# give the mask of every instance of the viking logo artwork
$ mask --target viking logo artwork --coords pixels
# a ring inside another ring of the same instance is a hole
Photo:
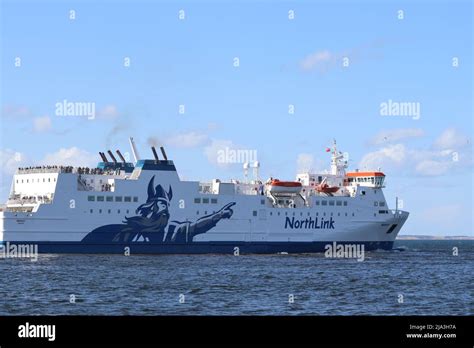
[[[232,206],[235,206],[235,202],[228,203],[218,211],[200,218],[196,222],[186,221],[170,221],[170,214],[169,209],[173,194],[171,186],[167,191],[160,185],[154,185],[154,175],[149,182],[147,191],[148,195],[147,201],[139,206],[135,212],[138,215],[131,217],[125,217],[124,224],[114,224],[102,226],[89,233],[83,238],[82,242],[95,243],[120,243],[141,242],[164,243],[191,243],[196,235],[205,233],[214,227],[222,219],[229,219],[233,213]]]

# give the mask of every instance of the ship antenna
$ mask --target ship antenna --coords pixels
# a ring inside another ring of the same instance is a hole
[[[133,139],[133,137],[129,137],[129,141],[131,148],[135,163],[140,159],[139,156],[138,152],[136,148],[135,143]]]

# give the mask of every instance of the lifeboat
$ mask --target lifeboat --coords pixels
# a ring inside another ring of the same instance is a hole
[[[302,184],[300,182],[288,181],[281,181],[277,179],[273,179],[268,185],[269,185],[269,191],[272,193],[291,193],[296,194],[300,192],[302,188]]]
[[[335,186],[329,186],[329,185],[325,183],[321,183],[321,184],[315,186],[316,191],[322,193],[334,193],[338,191],[339,189],[339,187]]]
[[[337,192],[339,189],[339,187],[335,186],[329,186],[327,183],[327,177],[325,177],[321,183],[315,186],[315,190],[318,192],[322,193],[331,194]]]

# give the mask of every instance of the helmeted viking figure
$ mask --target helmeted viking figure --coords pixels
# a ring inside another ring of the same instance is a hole
[[[154,186],[154,175],[149,182],[147,191],[148,195],[147,201],[136,209],[137,216],[129,217],[125,217],[124,224],[105,225],[98,228],[89,233],[82,241],[85,242],[103,242],[120,243],[141,242],[164,243],[189,243],[193,241],[193,237],[199,234],[205,233],[215,226],[222,219],[227,219],[231,217],[234,211],[230,208],[236,203],[234,202],[229,203],[216,212],[205,216],[194,222],[188,221],[169,221],[170,217],[169,209],[171,200],[173,196],[172,187],[167,191],[160,185]]]

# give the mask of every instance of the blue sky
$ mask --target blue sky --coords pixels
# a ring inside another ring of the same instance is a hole
[[[322,169],[329,166],[329,157],[323,150],[336,138],[341,150],[349,152],[351,167],[380,167],[388,174],[386,196],[393,207],[397,195],[411,215],[402,233],[446,235],[473,234],[473,187],[472,136],[473,126],[472,5],[470,1],[277,1],[195,1],[191,2],[107,1],[97,4],[91,1],[19,1],[1,0],[1,140],[1,201],[7,197],[12,173],[17,166],[51,162],[93,165],[98,159],[97,152],[117,148],[128,151],[127,136],[134,136],[143,157],[149,156],[148,143],[163,143],[185,179],[242,178],[241,164],[221,165],[215,162],[216,151],[223,148],[256,150],[262,166],[261,175],[292,179],[298,168]],[[63,101],[96,103],[96,116],[92,121],[82,116],[56,116],[55,103]],[[381,115],[380,105],[389,101],[418,103],[421,117]],[[185,105],[185,114],[178,113],[179,105]],[[185,20],[179,20],[179,10],[184,10]],[[294,105],[294,114],[288,114],[289,104]],[[125,57],[130,58],[130,66],[124,67]],[[349,59],[349,66],[343,67],[344,57]],[[294,10],[294,19],[289,19],[289,10]],[[70,10],[75,11],[75,19],[70,19]],[[236,56],[240,65],[234,66]]]

